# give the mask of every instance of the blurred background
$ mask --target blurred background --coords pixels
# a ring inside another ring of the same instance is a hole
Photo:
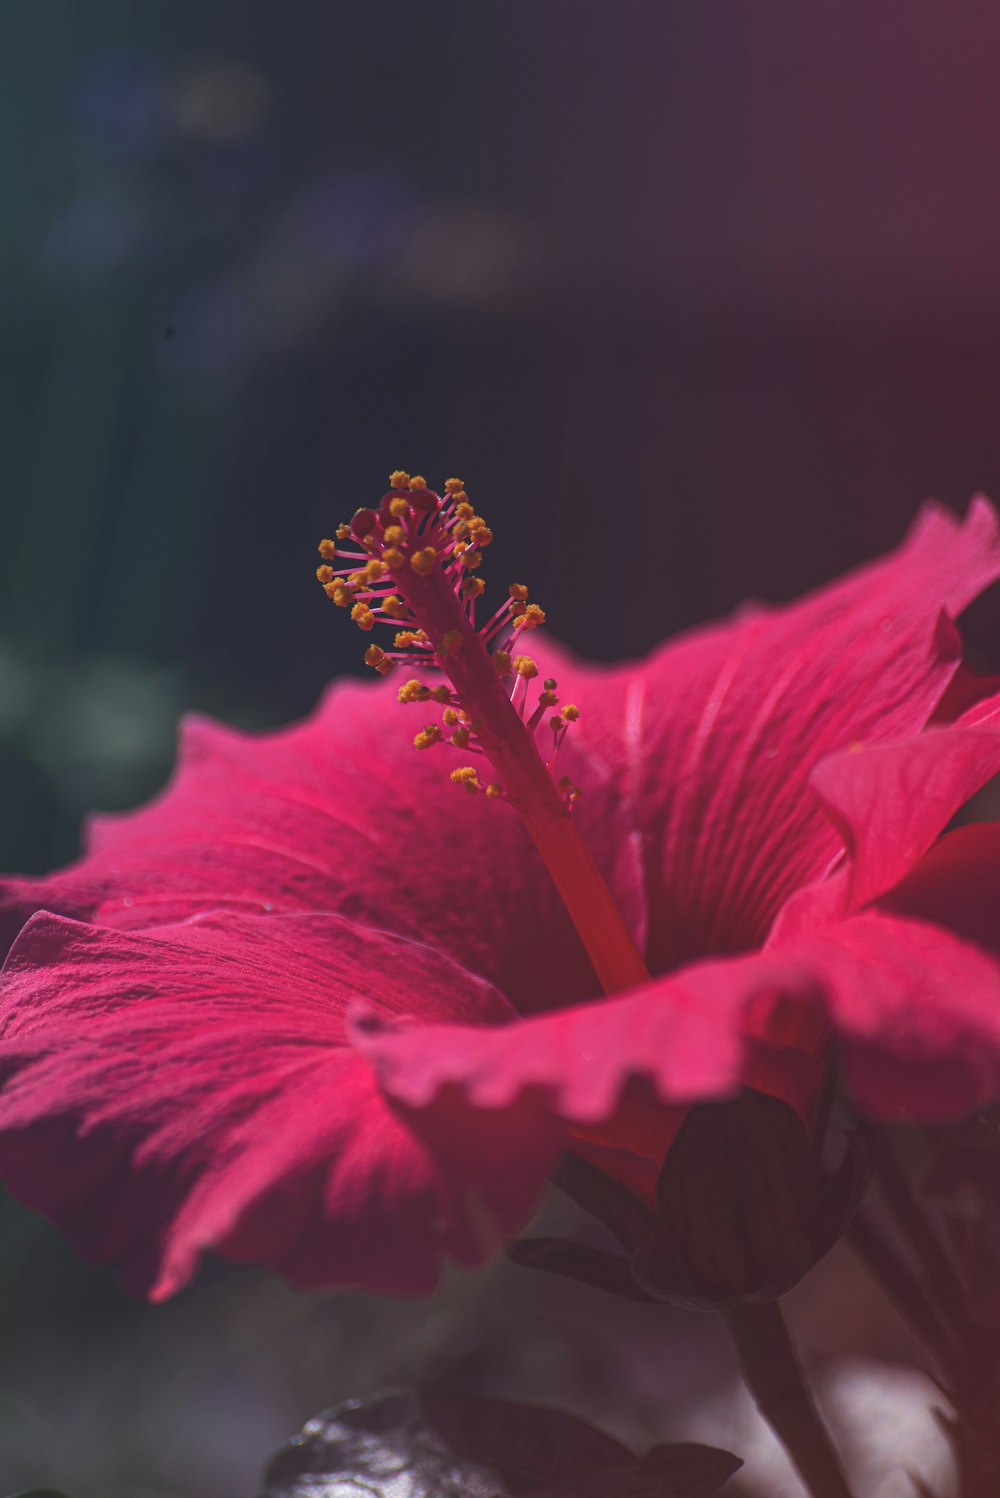
[[[129,805],[157,788],[170,766],[176,716],[192,706],[253,727],[305,713],[330,675],[359,668],[359,649],[313,581],[316,539],[381,490],[390,467],[463,478],[496,530],[494,575],[528,580],[561,637],[583,653],[615,659],[754,596],[780,601],[893,543],[928,493],[962,508],[977,487],[1000,496],[1000,109],[996,89],[1000,26],[995,6],[963,0],[622,0],[3,0],[0,4],[0,330],[0,867],[37,872],[73,856],[84,811]],[[454,1283],[438,1302],[407,1306],[355,1297],[299,1297],[266,1277],[214,1270],[174,1305],[153,1311],[124,1299],[105,1275],[76,1264],[46,1225],[7,1202],[0,1217],[0,1492],[48,1481],[84,1498],[222,1498],[252,1492],[265,1454],[319,1405],[439,1359],[474,1359],[485,1344],[515,1394],[580,1385],[575,1405],[595,1415],[629,1385],[622,1316],[569,1289],[533,1352],[514,1333],[537,1317],[541,1296],[516,1270]],[[988,599],[969,622],[976,652],[995,667],[1000,612]],[[690,1389],[713,1338],[678,1318]],[[819,1319],[828,1352],[838,1332],[806,1305],[803,1335]]]

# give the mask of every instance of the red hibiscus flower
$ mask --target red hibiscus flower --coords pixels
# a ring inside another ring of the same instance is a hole
[[[523,1221],[556,1157],[568,1144],[648,1196],[685,1104],[731,1094],[743,1081],[806,1108],[834,1034],[856,1104],[879,1117],[959,1115],[1000,1090],[1000,965],[995,954],[1000,833],[989,825],[943,833],[954,813],[1000,766],[1000,700],[963,665],[955,617],[1000,571],[997,517],[977,500],[964,523],[931,505],[899,551],[792,606],[748,611],[619,668],[583,666],[546,641],[536,651],[546,678],[538,695],[534,660],[502,647],[511,630],[543,621],[520,587],[484,630],[474,630],[475,559],[490,535],[454,482],[444,500],[400,474],[385,502],[353,523],[354,571],[337,566],[339,543],[325,543],[321,582],[366,631],[379,616],[402,623],[401,643],[446,666],[452,685],[400,687],[394,652],[368,648],[384,682],[336,684],[306,723],[255,738],[198,719],[184,726],[178,772],[160,799],[136,813],[93,821],[83,861],[46,879],[7,881],[0,906],[10,948],[0,993],[0,1175],[17,1197],[53,1218],[85,1257],[115,1263],[127,1285],[162,1299],[189,1280],[204,1249],[273,1267],[299,1283],[418,1290],[433,1285],[443,1255],[473,1264]],[[426,704],[416,753],[397,696]],[[558,781],[542,763],[559,748]]]

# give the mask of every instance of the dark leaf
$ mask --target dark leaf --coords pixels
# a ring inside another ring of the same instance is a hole
[[[698,1444],[683,1443],[674,1445],[656,1447],[643,1458],[640,1464],[642,1471],[657,1475],[666,1485],[664,1491],[681,1498],[711,1498],[739,1468],[742,1464],[739,1458],[724,1450]]]
[[[429,1425],[417,1396],[407,1392],[389,1392],[363,1400],[353,1400],[313,1418],[293,1440],[277,1454],[266,1473],[262,1498],[508,1498],[513,1490],[506,1486],[500,1473],[455,1455]]]
[[[690,1445],[657,1447],[640,1459],[611,1438],[567,1414],[465,1394],[390,1392],[352,1401],[319,1415],[272,1460],[261,1498],[710,1498],[741,1464],[734,1456],[711,1448]]]
[[[423,1394],[423,1406],[427,1417],[451,1449],[466,1456],[492,1464],[530,1491],[542,1484],[595,1467],[608,1468],[631,1466],[636,1462],[632,1453],[608,1436],[565,1412],[454,1392],[434,1391]]]
[[[569,1152],[563,1156],[553,1173],[552,1180],[585,1211],[604,1224],[628,1252],[634,1251],[656,1226],[656,1218],[649,1206],[626,1187],[589,1162]]]
[[[508,1245],[506,1251],[509,1258],[521,1267],[553,1273],[577,1280],[605,1292],[648,1304],[654,1302],[639,1286],[632,1276],[628,1261],[622,1256],[572,1241],[552,1238],[521,1239]]]

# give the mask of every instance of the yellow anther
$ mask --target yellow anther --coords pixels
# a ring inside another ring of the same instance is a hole
[[[520,618],[520,627],[529,630],[536,629],[545,623],[546,616],[544,611],[538,604],[527,604]]]
[[[580,710],[575,704],[567,704],[562,707],[561,712],[562,717],[568,722],[572,722],[578,720],[580,716]]]
[[[439,515],[440,501],[423,476],[396,469],[389,477],[392,490],[376,508],[363,509],[318,544],[322,563],[315,572],[328,597],[350,611],[352,620],[366,633],[372,630],[377,618],[395,621],[393,653],[371,643],[364,651],[364,662],[379,675],[388,675],[414,646],[425,653],[410,664],[441,667],[444,683],[433,687],[414,677],[395,691],[400,703],[423,702],[437,709],[438,722],[425,724],[412,740],[418,750],[443,742],[467,753],[479,753],[490,739],[485,728],[487,694],[477,696],[476,663],[458,655],[475,625],[473,603],[487,591],[479,570],[483,549],[494,541],[494,533],[470,500],[460,479],[448,478],[442,489],[448,501]],[[538,628],[547,618],[539,605],[530,603],[528,586],[513,582],[505,602],[474,642],[478,648],[506,626],[491,657],[496,678],[507,678],[505,695],[516,720],[526,721],[527,683],[541,674],[533,657],[516,653],[519,631]],[[554,678],[538,681],[537,704],[527,726],[533,730],[545,715],[556,747],[580,712],[573,706],[560,710]],[[466,766],[452,773],[452,780],[471,792],[484,791],[490,799],[510,799],[502,783],[481,781],[474,767]],[[331,563],[343,538],[356,543],[354,571],[341,576]],[[566,808],[580,794],[579,789],[566,777],[559,787]],[[414,625],[425,616],[438,622],[430,634]],[[452,586],[439,595],[437,569]],[[526,685],[511,691],[519,677]],[[446,678],[455,675],[459,688]]]
[[[372,667],[381,675],[387,675],[394,669],[394,663],[378,645],[370,645],[366,651],[364,657],[365,663]]]

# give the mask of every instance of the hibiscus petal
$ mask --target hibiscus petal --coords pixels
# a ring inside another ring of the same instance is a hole
[[[454,1128],[460,1099],[467,1118],[488,1119],[492,1109],[510,1109],[525,1090],[544,1096],[554,1117],[586,1139],[586,1155],[643,1190],[643,1172],[635,1164],[665,1150],[672,1136],[670,1106],[637,1137],[637,1115],[629,1109],[637,1078],[651,1083],[663,1104],[682,1106],[727,1095],[743,1082],[756,1083],[754,1060],[783,1038],[790,1051],[820,1041],[830,1028],[838,1035],[848,1078],[861,1107],[875,1116],[938,1119],[963,1114],[1000,1090],[1000,964],[984,950],[929,922],[870,909],[761,955],[698,963],[616,1000],[539,1015],[493,1031],[453,1025],[411,1026],[368,1015],[354,1024],[353,1041],[371,1058],[384,1088],[428,1136],[441,1125],[434,1115],[446,1096],[449,1122]],[[764,1067],[762,1089],[782,1097],[785,1082]],[[627,1173],[613,1162],[623,1143],[631,1158]]]
[[[807,784],[818,761],[858,740],[885,742],[923,729],[959,664],[960,640],[951,621],[1000,571],[997,517],[985,500],[976,500],[963,523],[936,504],[927,507],[898,551],[787,608],[748,612],[735,621],[668,644],[639,666],[611,674],[580,723],[582,734],[618,771],[622,803],[643,831],[650,910],[650,964],[658,972],[700,955],[749,949],[763,941],[779,908],[796,889],[819,878],[841,851],[841,838]]]
[[[938,728],[896,743],[854,747],[853,751],[827,758],[813,770],[811,785],[843,841],[847,858],[832,877],[797,892],[781,911],[769,944],[785,942],[791,935],[873,901],[904,879],[931,847],[954,815],[1000,768],[1000,698],[977,709],[977,721],[983,726]]]
[[[987,951],[928,921],[899,916],[887,910],[870,909],[793,944],[788,955],[816,972],[832,1022],[841,1039],[846,1078],[861,1106],[872,1115],[888,1119],[901,1116],[933,1121],[962,1116],[1000,1092],[1000,963]]]
[[[915,869],[878,903],[881,909],[935,923],[996,955],[1000,955],[1000,824],[993,822],[967,825],[956,829],[939,840]]]
[[[345,1042],[344,1007],[361,996],[380,1013],[495,1024],[510,1020],[510,1007],[492,987],[426,947],[331,916],[214,916],[148,934],[125,934],[42,914],[30,921],[9,955],[0,987],[0,1170],[14,1195],[53,1218],[84,1257],[115,1264],[128,1286],[162,1299],[189,1280],[205,1248],[230,1259],[255,1259],[301,1283],[418,1291],[434,1284],[442,1255],[477,1263],[526,1215],[558,1145],[557,1130],[527,1093],[505,1114],[502,1151],[482,1155],[474,1126],[433,1159],[384,1099],[366,1061]]]
[[[556,1117],[573,1126],[607,1125],[614,1120],[630,1081],[648,1079],[664,1103],[687,1104],[709,1097],[724,1097],[739,1086],[750,1054],[753,1005],[771,1004],[778,992],[809,1005],[817,997],[812,972],[772,957],[752,956],[697,963],[670,977],[652,981],[622,998],[557,1010],[493,1030],[467,1025],[405,1025],[356,1007],[348,1018],[353,1042],[371,1059],[388,1094],[407,1109],[428,1110],[443,1093],[459,1089],[469,1109],[489,1111],[510,1107],[525,1089],[542,1092]],[[604,1136],[637,1152],[642,1148],[631,1117],[625,1126],[619,1120]],[[648,1109],[643,1088],[638,1099]]]
[[[455,756],[446,748],[422,754],[412,747],[413,730],[424,721],[396,702],[396,684],[344,682],[332,688],[313,717],[284,731],[252,736],[196,718],[184,725],[178,770],[164,794],[136,813],[93,820],[89,855],[79,864],[43,880],[11,880],[0,892],[0,922],[6,921],[8,943],[29,913],[42,907],[125,929],[145,929],[218,907],[247,912],[310,910],[335,911],[427,941],[496,983],[524,1010],[590,996],[598,987],[581,944],[519,819],[509,807],[464,794],[448,781]],[[570,748],[565,770],[588,786],[579,814],[581,830],[639,941],[644,937],[644,900],[639,849],[620,812],[607,769]],[[548,644],[536,653],[558,675],[562,656]]]

